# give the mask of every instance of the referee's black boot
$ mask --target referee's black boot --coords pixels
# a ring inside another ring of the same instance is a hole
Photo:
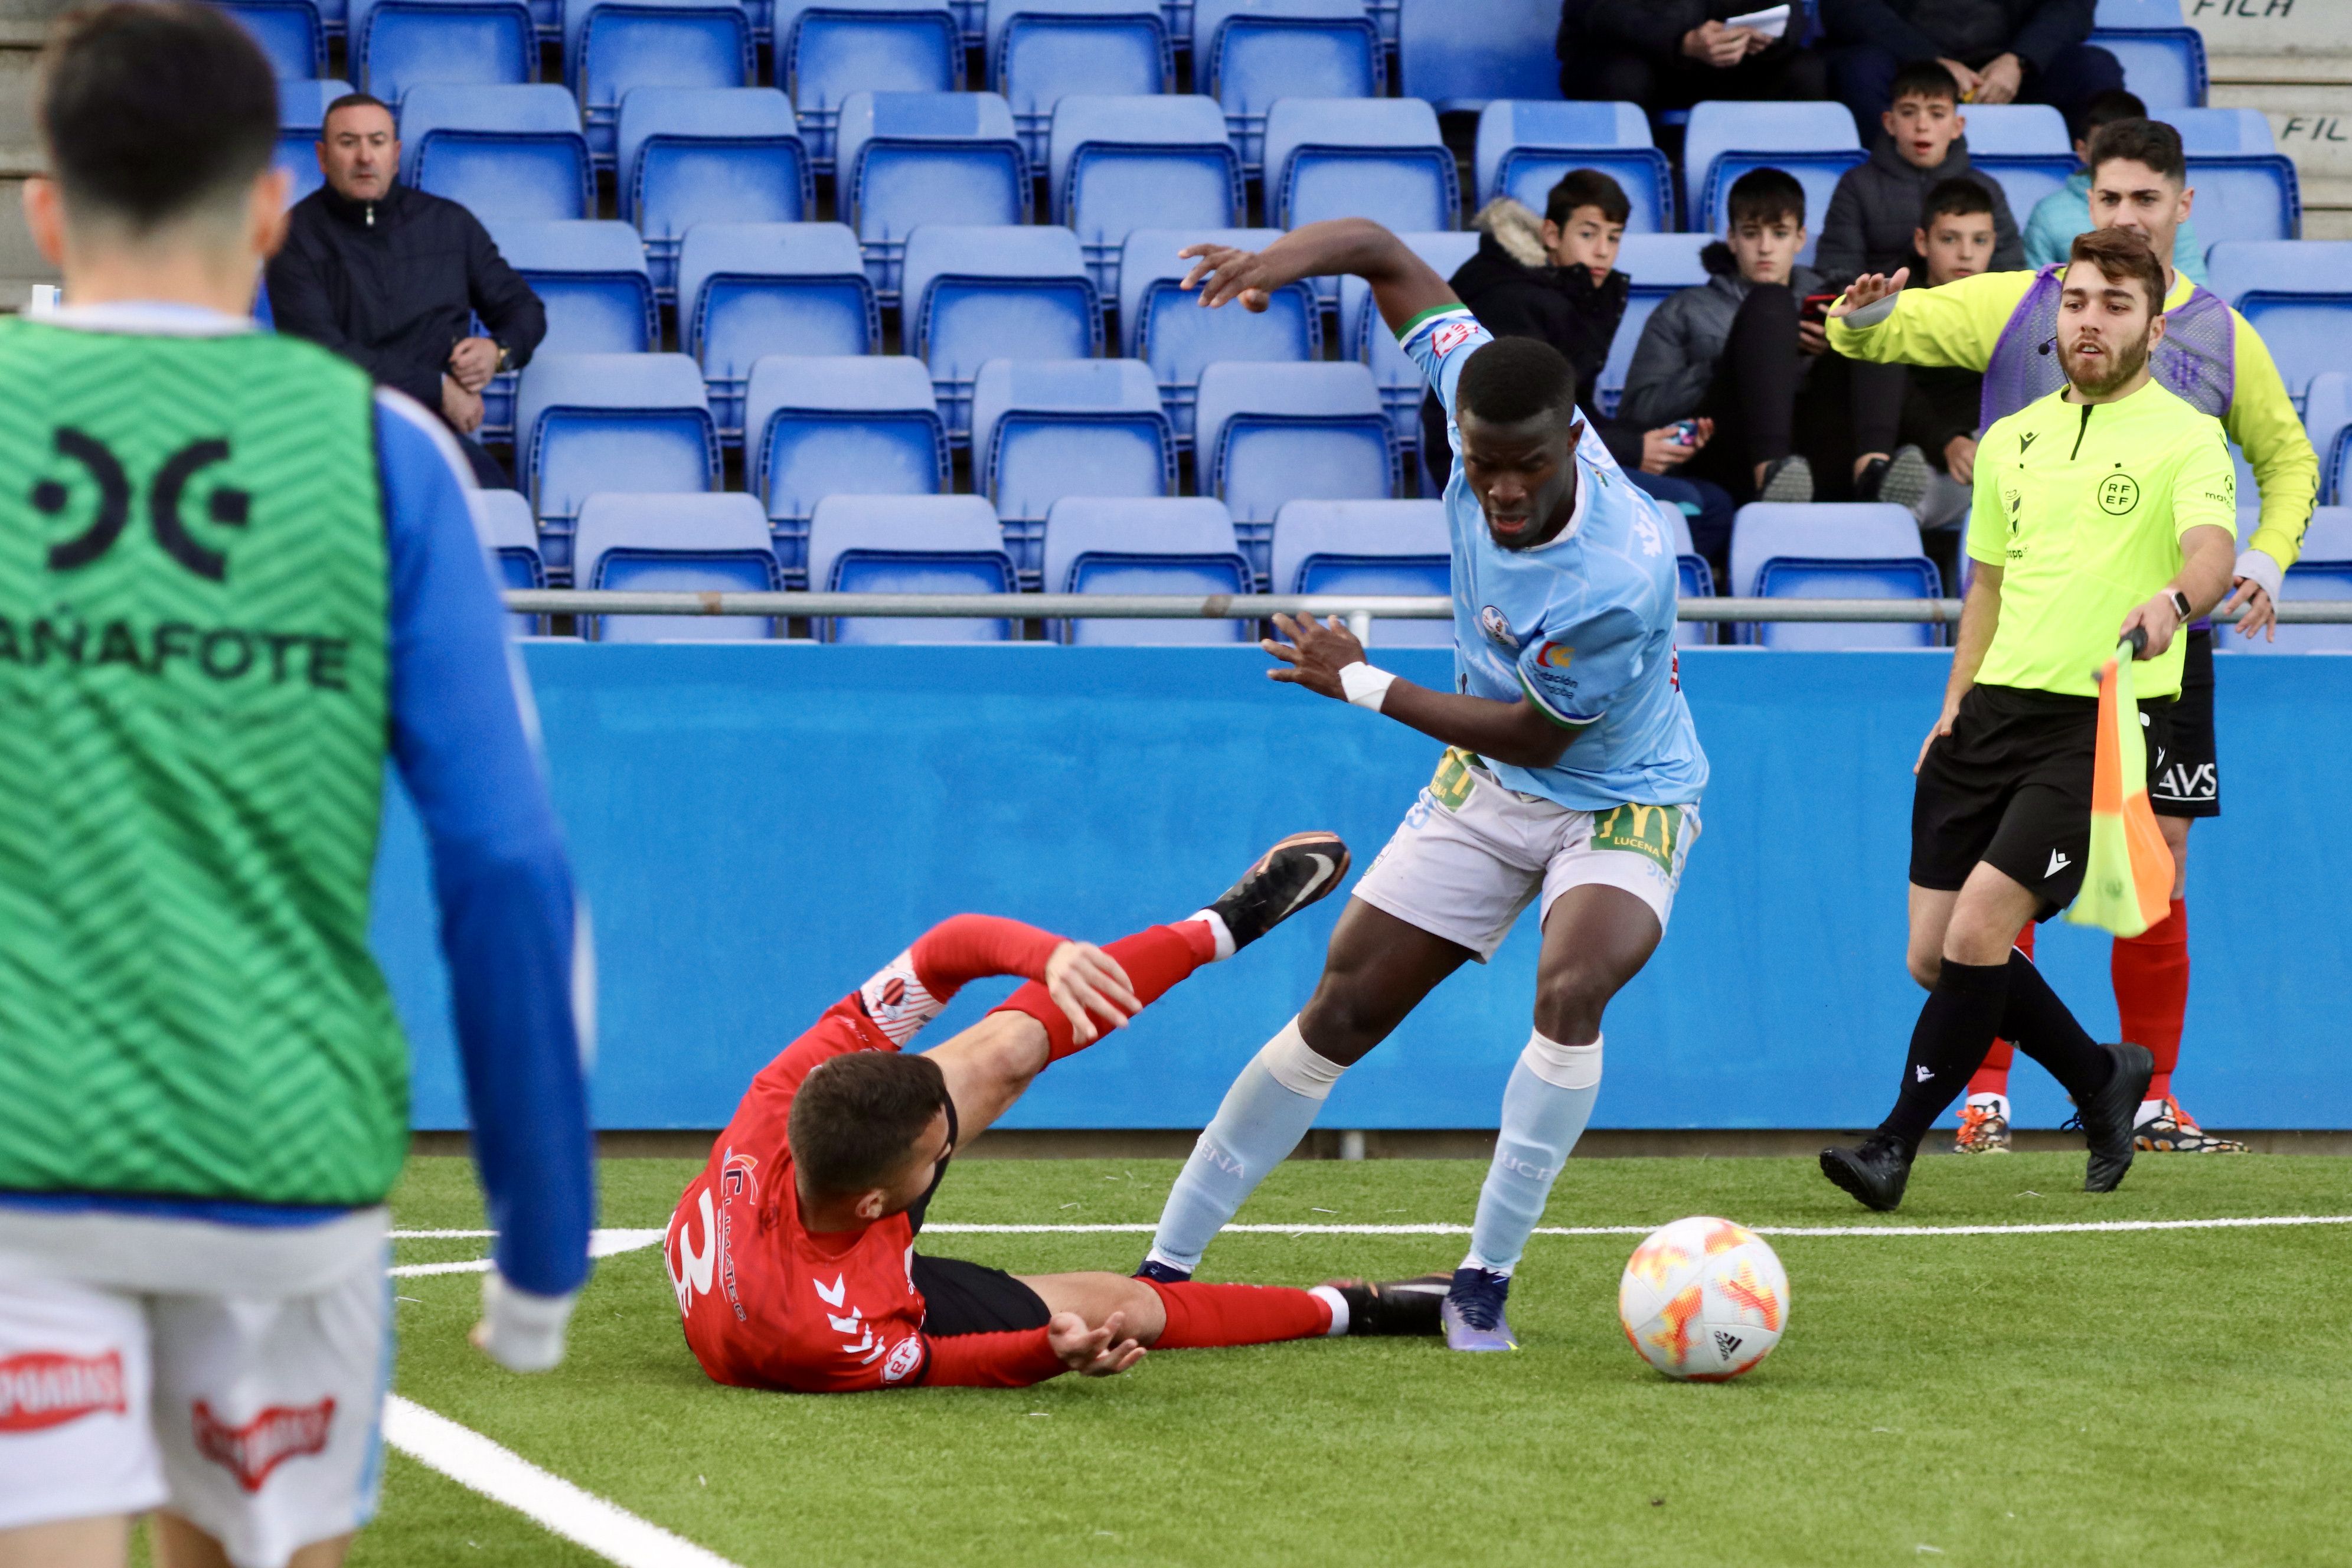
[[[2144,1047],[2128,1043],[2102,1045],[2114,1060],[2115,1068],[2107,1084],[2077,1106],[2089,1151],[2084,1186],[2084,1192],[2105,1193],[2116,1189],[2131,1165],[2135,1151],[2134,1124],[2138,1107],[2146,1097],[2153,1069],[2152,1054]]]
[[[1905,1148],[1897,1139],[1876,1134],[1853,1149],[1832,1146],[1822,1151],[1819,1162],[1824,1176],[1866,1206],[1877,1212],[1890,1212],[1898,1207],[1904,1194],[1915,1152]]]

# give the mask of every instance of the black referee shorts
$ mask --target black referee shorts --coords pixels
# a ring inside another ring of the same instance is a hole
[[[1979,685],[1964,696],[1952,731],[1929,746],[1915,785],[1910,881],[1925,889],[1958,891],[1978,862],[1988,863],[2038,894],[2037,920],[2045,920],[2072,902],[2079,889],[2088,852],[2097,699]],[[2151,779],[2168,751],[2172,699],[2140,703]]]
[[[2149,794],[2153,810],[2159,816],[2187,818],[2217,817],[2221,813],[2215,728],[2213,667],[2216,630],[2210,628],[2187,633],[2181,691],[2171,718],[2169,747],[2161,765],[2151,769]]]

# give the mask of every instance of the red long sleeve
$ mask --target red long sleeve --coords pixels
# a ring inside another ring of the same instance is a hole
[[[920,984],[942,1005],[965,983],[997,975],[1010,975],[1042,981],[1047,960],[1064,939],[1018,921],[977,914],[959,914],[940,922],[915,942],[909,951]]]
[[[1048,1344],[1046,1329],[929,1338],[929,1364],[922,1384],[927,1386],[1023,1387],[1051,1379],[1067,1370]]]

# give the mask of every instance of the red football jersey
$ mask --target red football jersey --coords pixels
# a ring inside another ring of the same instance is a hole
[[[814,1026],[760,1072],[671,1216],[664,1251],[689,1346],[710,1378],[726,1384],[841,1393],[928,1383],[1019,1386],[1062,1372],[1041,1330],[930,1339],[922,1333],[926,1305],[908,1275],[915,1235],[909,1215],[898,1213],[855,1232],[811,1233],[802,1226],[786,1130],[793,1095],[809,1072],[831,1057],[861,1050],[896,1050],[939,1011],[963,982],[989,974],[1013,973],[1038,979],[1059,938],[1013,921],[961,915],[939,927],[819,1018]]]

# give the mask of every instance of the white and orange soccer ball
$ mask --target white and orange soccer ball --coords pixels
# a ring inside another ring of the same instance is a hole
[[[1654,1232],[1635,1249],[1622,1277],[1619,1298],[1620,1321],[1635,1350],[1654,1367],[1674,1379],[1724,1382],[1752,1369],[1770,1352],[1786,1329],[1790,1289],[1784,1268],[1770,1247],[1747,1227],[1710,1215],[1680,1219]]]

